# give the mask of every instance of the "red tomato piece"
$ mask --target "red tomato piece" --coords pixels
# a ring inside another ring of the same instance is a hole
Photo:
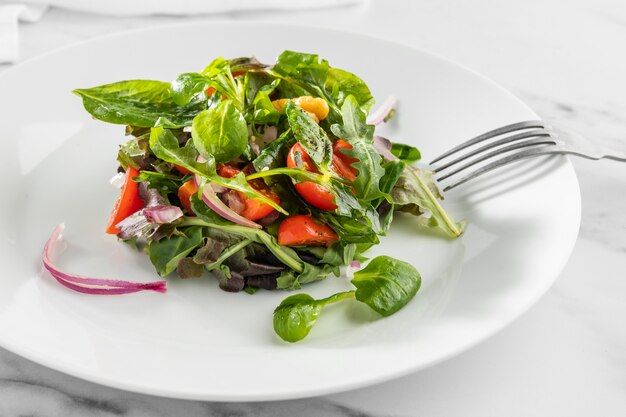
[[[128,166],[126,173],[126,179],[124,184],[121,189],[120,195],[110,216],[109,222],[106,231],[109,234],[116,234],[120,232],[116,225],[129,216],[143,208],[144,204],[143,200],[139,197],[138,188],[138,183],[132,180],[135,177],[139,175],[139,171],[131,166]]]
[[[270,214],[274,211],[273,207],[257,198],[249,198],[244,192],[238,192],[239,197],[244,202],[245,207],[241,215],[246,218],[252,221],[256,221]],[[265,184],[262,180],[254,180],[249,183],[253,188],[260,192],[278,204],[280,203],[280,199]],[[231,178],[237,175],[241,170],[229,164],[219,164],[217,168],[218,174],[219,175],[226,178]]]
[[[278,244],[286,246],[330,246],[339,239],[338,235],[329,226],[322,223],[317,219],[309,215],[296,215],[285,218],[280,225],[278,231]]]
[[[178,190],[178,196],[182,206],[189,215],[195,215],[192,209],[190,200],[193,195],[197,194],[198,188],[194,180],[189,180],[182,185]]]

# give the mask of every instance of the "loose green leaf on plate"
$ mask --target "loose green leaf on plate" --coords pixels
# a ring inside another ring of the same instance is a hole
[[[357,300],[364,303],[383,316],[388,316],[396,312],[406,305],[415,295],[421,286],[421,277],[418,271],[410,264],[387,256],[377,256],[364,268],[354,273],[354,277],[351,282],[357,288],[355,296]]]

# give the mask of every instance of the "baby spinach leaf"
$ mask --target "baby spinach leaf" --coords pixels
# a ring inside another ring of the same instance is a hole
[[[336,68],[329,68],[328,75],[325,85],[325,89],[337,106],[342,107],[345,101],[348,96],[353,96],[357,102],[359,107],[368,113],[375,101],[366,83],[361,79],[352,73]]]
[[[381,165],[382,158],[373,145],[373,140],[374,126],[367,125],[365,113],[361,110],[356,100],[352,95],[346,98],[341,110],[343,117],[343,125],[335,124],[331,126],[331,131],[338,137],[345,139],[353,148],[341,151],[349,156],[359,160],[351,164],[351,165],[358,170],[357,176],[352,184],[359,199],[366,201],[371,201],[384,196],[380,189],[379,183],[385,172]]]
[[[354,297],[354,291],[349,291],[335,294],[325,299],[316,300],[307,294],[297,294],[290,296],[283,300],[279,306],[275,309],[273,317],[273,326],[276,333],[285,341],[292,343],[301,340],[307,336],[314,325],[324,307],[329,304]]]
[[[415,296],[421,285],[421,277],[418,271],[410,264],[387,256],[377,256],[363,269],[356,272],[351,282],[357,287],[355,296],[357,300],[366,304],[374,310],[384,316],[389,316],[403,307]]]
[[[148,255],[160,276],[166,276],[175,270],[179,261],[186,257],[190,252],[202,243],[203,239],[201,227],[191,227],[182,232],[180,231],[176,234],[158,241],[153,239],[147,246]]]
[[[200,103],[190,106],[178,106],[172,98],[173,92],[170,83],[151,80],[128,80],[86,89],[77,89],[72,91],[82,98],[85,109],[94,117],[105,122],[130,125],[141,127],[150,127],[155,126],[160,118],[166,119],[171,127],[182,127],[190,124],[194,117],[206,104]]]
[[[248,143],[248,132],[246,123],[242,114],[235,106],[231,100],[223,100],[216,106],[201,112],[194,118],[191,132],[194,146],[205,159],[213,158],[218,162],[228,162],[240,156],[244,151]]]
[[[288,100],[285,106],[285,112],[287,115],[289,125],[296,139],[320,171],[320,172],[325,173],[329,171],[329,166],[332,160],[332,144],[324,130],[309,116],[301,109],[290,100]]]

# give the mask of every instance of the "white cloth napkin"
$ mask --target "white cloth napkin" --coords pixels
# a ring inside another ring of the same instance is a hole
[[[0,0],[0,63],[15,62],[19,59],[19,41],[18,22],[35,22],[41,18],[49,6],[105,15],[129,16],[161,14],[166,15],[193,15],[242,11],[275,10],[292,10],[321,8],[360,3],[368,0],[29,0],[15,4],[9,3],[5,0]]]

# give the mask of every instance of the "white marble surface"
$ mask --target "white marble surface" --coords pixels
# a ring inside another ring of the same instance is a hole
[[[227,404],[194,402],[152,397],[99,386],[62,374],[26,360],[0,348],[0,416],[276,416],[464,416],[626,416],[626,165],[611,161],[589,162],[575,159],[583,199],[583,214],[579,240],[569,263],[550,292],[524,316],[490,340],[457,357],[416,374],[370,388],[314,399],[256,404]],[[575,130],[603,144],[626,149],[626,4],[620,0],[551,1],[529,0],[514,2],[489,0],[436,2],[428,1],[373,0],[369,5],[321,11],[289,13],[267,12],[194,17],[187,20],[210,19],[286,20],[307,25],[338,28],[369,34],[424,48],[455,60],[494,79],[520,97],[546,119]],[[104,17],[53,9],[38,23],[21,27],[23,60],[63,46],[116,31],[152,26],[185,20],[168,16],[134,18]]]

